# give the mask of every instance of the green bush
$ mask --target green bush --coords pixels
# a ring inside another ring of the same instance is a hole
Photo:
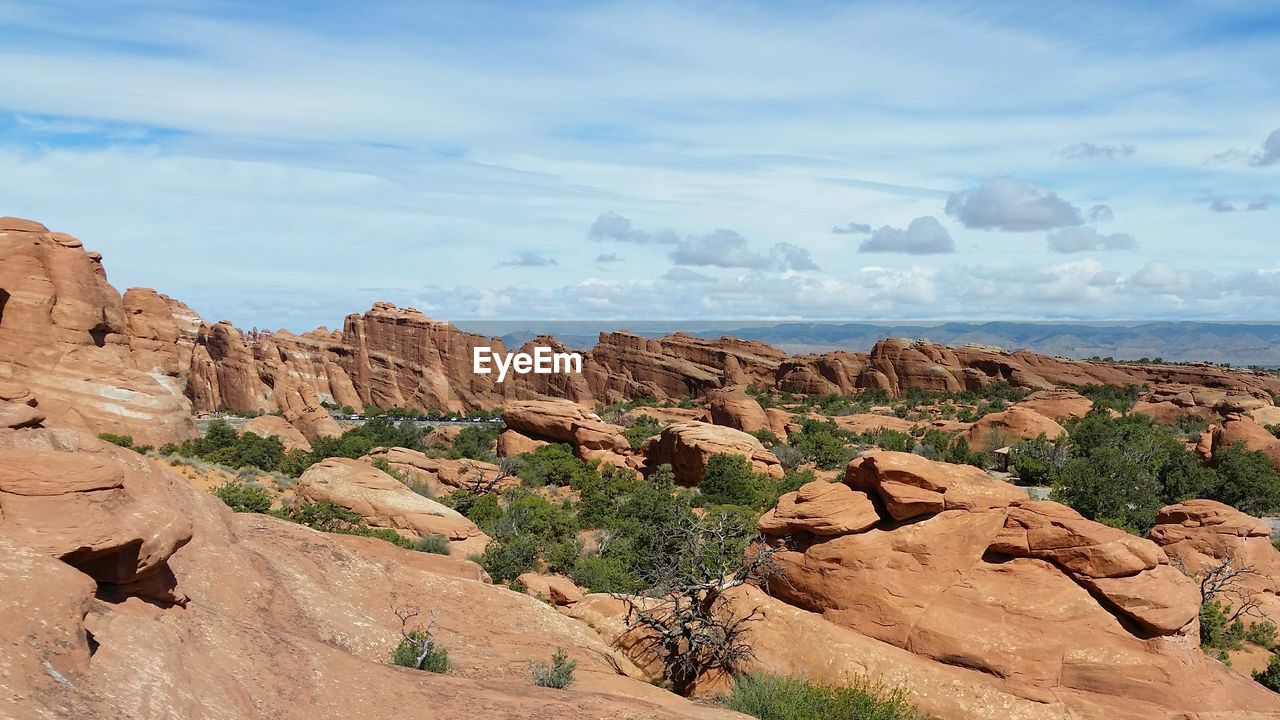
[[[1280,655],[1273,654],[1269,659],[1267,667],[1261,671],[1255,671],[1252,675],[1253,679],[1274,692],[1280,692]]]
[[[265,489],[255,485],[243,484],[233,481],[227,481],[212,492],[235,512],[244,512],[265,513],[270,509],[272,501]]]
[[[473,459],[488,462],[495,461],[494,449],[497,438],[500,432],[500,427],[490,424],[464,427],[453,442],[448,454],[451,459]]]
[[[903,688],[890,688],[865,680],[846,686],[818,684],[799,678],[767,674],[751,674],[736,677],[733,681],[728,696],[722,700],[729,709],[763,720],[924,720],[925,716],[920,713],[907,701]]]
[[[1238,619],[1232,622],[1229,617],[1229,608],[1216,600],[1202,604],[1199,613],[1201,646],[1207,651],[1233,651],[1242,649],[1246,638],[1246,630],[1243,623]]]
[[[637,449],[649,438],[659,434],[662,428],[658,420],[648,415],[641,415],[629,426],[625,429],[623,433],[632,448]]]
[[[1245,635],[1245,639],[1252,644],[1268,649],[1274,648],[1276,643],[1277,628],[1275,624],[1268,620],[1261,620],[1253,623],[1247,630]]]
[[[569,660],[566,650],[557,648],[549,665],[535,661],[530,663],[532,676],[534,684],[541,687],[560,689],[570,686],[574,681],[574,672],[576,668],[576,661]]]
[[[848,433],[839,429],[833,420],[819,420],[808,418],[801,421],[801,429],[789,434],[788,444],[799,452],[805,458],[812,461],[821,469],[836,469],[847,463],[850,458],[845,446],[850,437]],[[915,441],[907,436],[910,443],[905,449],[909,452]]]
[[[1147,388],[1143,386],[1131,384],[1124,387],[1109,385],[1092,385],[1077,386],[1076,391],[1093,401],[1095,410],[1112,410],[1122,413],[1127,413],[1132,409],[1141,393]]]
[[[442,674],[448,672],[452,666],[447,649],[436,645],[433,637],[426,630],[414,630],[409,632],[393,651],[392,664]]]
[[[1052,484],[1055,474],[1060,471],[1067,459],[1066,449],[1055,441],[1050,440],[1042,432],[1037,438],[1020,441],[1012,446],[1009,458],[1009,469],[1026,485],[1046,486]]]
[[[413,549],[422,552],[434,554],[445,555],[449,555],[449,544],[448,539],[440,535],[429,534],[421,537],[413,543]]]
[[[133,440],[132,436],[109,433],[100,433],[97,438],[124,448],[133,448]]]
[[[572,486],[578,478],[594,472],[576,457],[571,447],[566,444],[553,443],[538,447],[535,451],[520,455],[520,464],[518,475],[525,484],[532,487],[540,487],[545,485]]]
[[[773,497],[769,491],[770,481],[768,477],[754,472],[750,460],[744,456],[735,454],[715,454],[708,460],[699,487],[703,502],[708,505],[737,505],[751,507],[762,505]]]
[[[523,573],[537,570],[539,565],[539,544],[535,538],[528,536],[520,536],[508,541],[493,540],[481,555],[471,558],[477,562],[486,570],[493,580],[501,582],[513,581]]]

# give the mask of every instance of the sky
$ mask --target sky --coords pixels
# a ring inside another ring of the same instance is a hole
[[[984,3],[866,2],[253,2],[246,0],[0,1],[0,214],[30,218],[80,238],[99,253],[116,288],[147,286],[186,301],[207,319],[265,328],[341,327],[343,317],[385,300],[446,320],[1280,320],[1280,6],[1273,2]]]

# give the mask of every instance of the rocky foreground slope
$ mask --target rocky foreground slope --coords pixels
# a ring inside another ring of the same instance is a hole
[[[246,333],[225,322],[208,323],[182,302],[148,289],[131,289],[122,296],[107,282],[100,255],[87,251],[79,240],[27,220],[0,217],[0,378],[19,381],[38,393],[51,420],[95,432],[127,432],[148,445],[191,436],[190,410],[278,411],[309,440],[339,432],[320,403],[458,411],[495,408],[519,400],[562,398],[587,406],[645,396],[667,399],[707,396],[721,389],[750,385],[818,395],[878,388],[896,396],[911,388],[952,391],[974,389],[999,380],[1031,389],[1090,384],[1172,384],[1175,388],[1167,402],[1178,402],[1179,386],[1228,392],[1270,405],[1272,393],[1280,393],[1280,377],[1196,365],[1131,365],[1078,361],[984,347],[951,348],[909,340],[883,340],[868,354],[842,352],[793,356],[763,343],[729,338],[706,340],[681,333],[654,340],[626,333],[605,333],[584,356],[581,375],[522,375],[498,383],[495,376],[472,373],[472,349],[482,345],[505,351],[500,341],[464,332],[412,309],[379,303],[365,313],[348,315],[341,331],[317,330],[299,335],[285,331]],[[529,343],[563,349],[555,338],[539,338]]]

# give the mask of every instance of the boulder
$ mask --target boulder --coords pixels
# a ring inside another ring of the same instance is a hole
[[[1188,717],[1269,717],[1280,712],[1280,700],[1257,692],[1248,682],[1204,656],[1197,642],[1198,586],[1170,565],[1156,544],[1090,521],[1055,503],[1029,501],[1021,493],[988,487],[985,474],[900,453],[870,452],[849,465],[846,482],[892,512],[894,495],[907,490],[929,493],[934,513],[904,513],[843,534],[794,536],[773,556],[782,572],[767,582],[773,600],[745,587],[731,591],[726,602],[738,614],[758,611],[754,662],[763,669],[836,682],[863,675],[906,687],[922,709],[939,718]],[[775,519],[793,500],[785,500],[773,512]]]
[[[1218,426],[1214,432],[1213,444],[1215,452],[1241,444],[1248,450],[1261,452],[1280,468],[1280,439],[1247,416],[1238,414],[1229,414]]]
[[[1032,393],[1016,404],[1017,407],[1032,411],[1046,418],[1057,421],[1074,418],[1083,418],[1092,408],[1093,402],[1074,390],[1060,388],[1049,390],[1040,390]]]
[[[534,452],[538,448],[548,444],[547,441],[530,438],[514,430],[507,429],[500,434],[497,441],[497,456],[502,457],[508,457],[521,454]]]
[[[252,433],[264,437],[277,437],[282,441],[286,452],[297,450],[310,452],[312,448],[311,444],[303,434],[282,417],[273,415],[262,415],[251,419],[241,427],[241,431]]]
[[[562,575],[551,575],[528,572],[517,576],[517,582],[525,587],[525,592],[532,596],[544,599],[557,606],[570,606],[580,601],[584,596],[584,592],[574,584],[571,579]]]
[[[1054,420],[1021,405],[1016,405],[1002,412],[989,414],[980,419],[970,427],[966,434],[969,445],[980,450],[994,450],[1023,440],[1034,439],[1042,434],[1050,439],[1054,439],[1066,433],[1065,429]]]
[[[715,454],[737,454],[748,458],[755,471],[779,478],[784,474],[780,462],[752,435],[727,427],[698,422],[686,422],[669,425],[659,434],[646,441],[639,452],[645,457],[645,473],[651,473],[664,464],[671,464],[678,483],[688,486],[695,486],[700,483],[707,463]]]
[[[472,459],[454,459],[430,457],[423,453],[401,447],[383,448],[379,447],[372,450],[360,459],[371,464],[375,461],[385,461],[391,468],[404,474],[407,478],[423,483],[437,496],[446,495],[460,488],[486,488],[492,491],[498,491],[521,484],[519,478],[505,475],[497,465]]]
[[[770,419],[758,402],[741,387],[734,387],[713,391],[707,395],[707,406],[712,424],[725,426],[750,433],[771,428]]]
[[[865,493],[853,490],[842,483],[832,483],[821,479],[803,485],[798,491],[782,495],[775,508],[767,512],[758,520],[757,528],[764,534],[779,537],[802,533],[820,536],[841,535],[866,530],[881,520],[874,506]]]
[[[880,498],[893,519],[904,520],[944,510],[976,510],[1005,507],[1028,499],[1025,493],[1007,482],[992,477],[974,466],[934,462],[913,454],[887,451],[873,451],[851,462],[846,469],[845,484]]]
[[[448,507],[416,493],[392,477],[361,461],[344,458],[328,458],[308,468],[299,479],[295,492],[304,500],[333,502],[358,514],[372,527],[391,528],[413,536],[442,535],[451,541],[451,554],[462,551],[461,546],[468,541],[466,548],[483,548],[488,538],[466,517]]]
[[[451,447],[464,428],[459,425],[443,425],[435,427],[424,436],[423,443],[427,446],[439,445],[447,448]]]
[[[589,461],[603,461],[626,467],[625,457],[631,453],[631,446],[623,434],[623,427],[604,422],[575,403],[559,400],[537,400],[513,403],[504,407],[503,418],[509,430],[531,438],[572,444],[581,459]],[[518,444],[518,440],[510,438]]]

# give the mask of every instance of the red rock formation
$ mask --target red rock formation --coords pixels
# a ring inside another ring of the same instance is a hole
[[[147,353],[140,342],[138,355],[133,351],[129,317],[121,298],[106,279],[99,254],[86,252],[79,240],[29,221],[0,217],[0,335],[0,379],[19,383],[41,398],[40,407],[49,424],[75,427],[96,434],[106,432],[131,435],[137,443],[155,444],[188,438],[196,433],[179,380],[168,372],[170,366],[146,361]]]
[[[28,452],[40,456],[0,467],[0,587],[0,668],[0,718],[91,720],[257,718],[344,720],[403,716],[406,708],[429,708],[431,716],[506,717],[730,720],[735,714],[691,703],[639,680],[641,672],[584,626],[536,600],[482,583],[474,563],[402,550],[380,540],[326,534],[263,515],[230,512],[221,502],[139,455],[69,430],[0,431],[0,458]],[[397,668],[386,662],[400,638],[395,604],[417,604],[459,669],[446,676]],[[549,658],[561,646],[578,665],[573,690],[540,690],[529,684],[528,660]],[[162,602],[149,582],[166,568],[188,598],[185,608]]]
[[[712,424],[722,425],[749,433],[771,429],[770,419],[758,402],[741,387],[735,387],[713,391],[707,396],[708,408]]]
[[[664,464],[671,464],[678,483],[688,486],[695,486],[701,482],[706,465],[713,456],[719,454],[738,454],[749,459],[754,470],[775,477],[782,477],[783,471],[778,459],[753,436],[731,428],[698,422],[686,422],[669,425],[658,435],[647,440],[639,451],[645,458],[646,475]]]
[[[770,581],[770,592],[793,609],[748,590],[736,591],[727,601],[740,613],[753,606],[765,611],[754,629],[759,667],[836,681],[864,671],[912,687],[922,709],[939,718],[1178,717],[1280,717],[1280,700],[1204,656],[1196,641],[1199,588],[1174,568],[1156,544],[1087,520],[1058,503],[1028,501],[1020,491],[977,471],[897,453],[874,452],[849,464],[846,485],[885,507],[878,521],[856,523],[844,533],[800,534],[774,520],[796,501],[786,498],[760,528],[773,536],[791,535],[790,543],[776,557],[785,574]]]
[[[1021,440],[1034,439],[1042,434],[1053,440],[1067,432],[1058,422],[1018,404],[1004,411],[986,415],[971,426],[967,431],[967,440],[973,448],[981,450],[991,450],[1013,444]]]
[[[241,432],[253,433],[263,437],[276,437],[281,440],[286,451],[301,450],[308,452],[313,448],[305,436],[286,420],[282,417],[273,415],[263,415],[251,419],[240,428]]]
[[[1235,570],[1251,569],[1240,574],[1232,586],[1220,599],[1231,607],[1239,607],[1246,599],[1257,604],[1260,615],[1280,625],[1280,554],[1271,543],[1271,529],[1268,524],[1224,504],[1209,500],[1197,499],[1165,507],[1159,512],[1149,537],[1189,572],[1202,576],[1211,569],[1229,561]],[[1243,618],[1249,624],[1258,619],[1251,613]]]

